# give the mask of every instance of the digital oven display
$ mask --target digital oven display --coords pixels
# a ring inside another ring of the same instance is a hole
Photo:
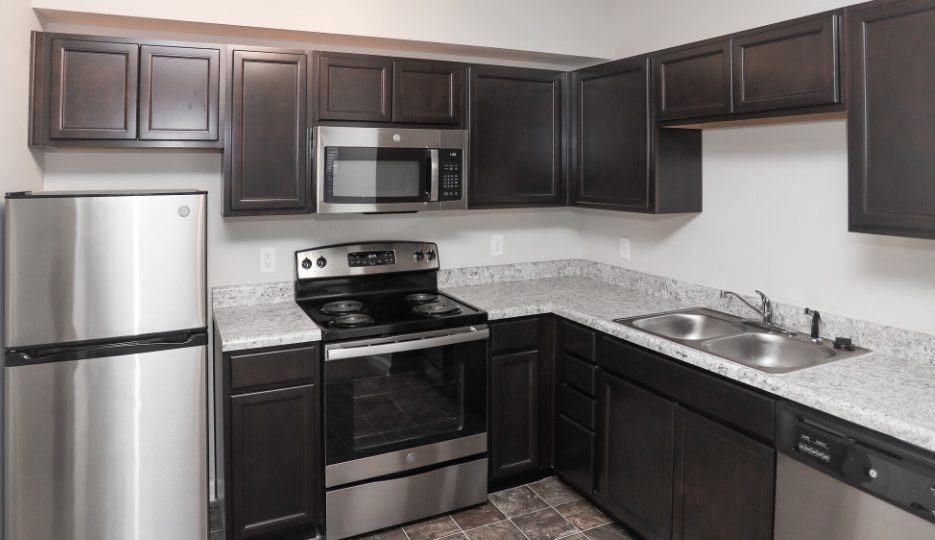
[[[391,250],[375,251],[355,252],[347,254],[349,267],[364,267],[373,266],[392,265],[396,263],[395,255],[395,251]]]

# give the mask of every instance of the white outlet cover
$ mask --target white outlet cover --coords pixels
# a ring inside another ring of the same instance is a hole
[[[619,237],[619,258],[626,260],[630,260],[631,256],[630,239],[623,237]]]
[[[493,256],[502,256],[504,253],[504,235],[500,234],[495,234],[491,236],[490,254]]]
[[[260,248],[259,261],[259,269],[260,273],[271,273],[276,271],[276,249],[271,247]]]

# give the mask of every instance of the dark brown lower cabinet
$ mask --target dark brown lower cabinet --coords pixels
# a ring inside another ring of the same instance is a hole
[[[491,478],[499,478],[513,474],[539,469],[538,397],[539,350],[528,351],[491,357],[491,386],[491,438],[498,443],[491,448]]]
[[[233,538],[245,538],[313,522],[316,518],[318,495],[314,480],[317,476],[315,415],[319,414],[313,384],[296,387],[241,395],[231,397],[231,440],[232,498],[230,505],[233,517]]]
[[[564,415],[559,415],[557,425],[555,469],[558,474],[565,482],[587,495],[593,494],[594,488],[595,463],[596,455],[596,437],[595,433]]]
[[[607,373],[600,373],[598,395],[601,404],[599,434],[597,499],[608,512],[647,539],[670,539],[672,530],[673,450],[675,403]]]
[[[735,431],[682,408],[678,408],[675,418],[675,463],[674,540],[767,540],[772,538],[774,487],[775,453],[773,449]]]

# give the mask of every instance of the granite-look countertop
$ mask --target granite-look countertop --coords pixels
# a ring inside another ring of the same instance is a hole
[[[219,307],[216,301],[214,308],[214,318],[222,341],[221,345],[224,352],[321,341],[321,330],[291,298],[287,301],[225,305]]]
[[[892,352],[878,351],[866,356],[834,362],[787,374],[769,374],[615,323],[613,319],[663,312],[697,306],[673,298],[588,277],[570,276],[473,285],[446,287],[445,292],[488,312],[491,320],[547,313],[552,313],[690,364],[894,437],[930,451],[935,451],[935,366],[930,358],[901,358]]]

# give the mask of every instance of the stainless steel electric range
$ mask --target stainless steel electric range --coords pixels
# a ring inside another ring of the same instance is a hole
[[[487,411],[486,378],[488,329],[486,313],[437,291],[438,246],[422,242],[376,242],[327,246],[296,252],[296,301],[322,329],[324,357],[324,398],[326,517],[326,538],[339,539],[485,502],[487,487]]]

